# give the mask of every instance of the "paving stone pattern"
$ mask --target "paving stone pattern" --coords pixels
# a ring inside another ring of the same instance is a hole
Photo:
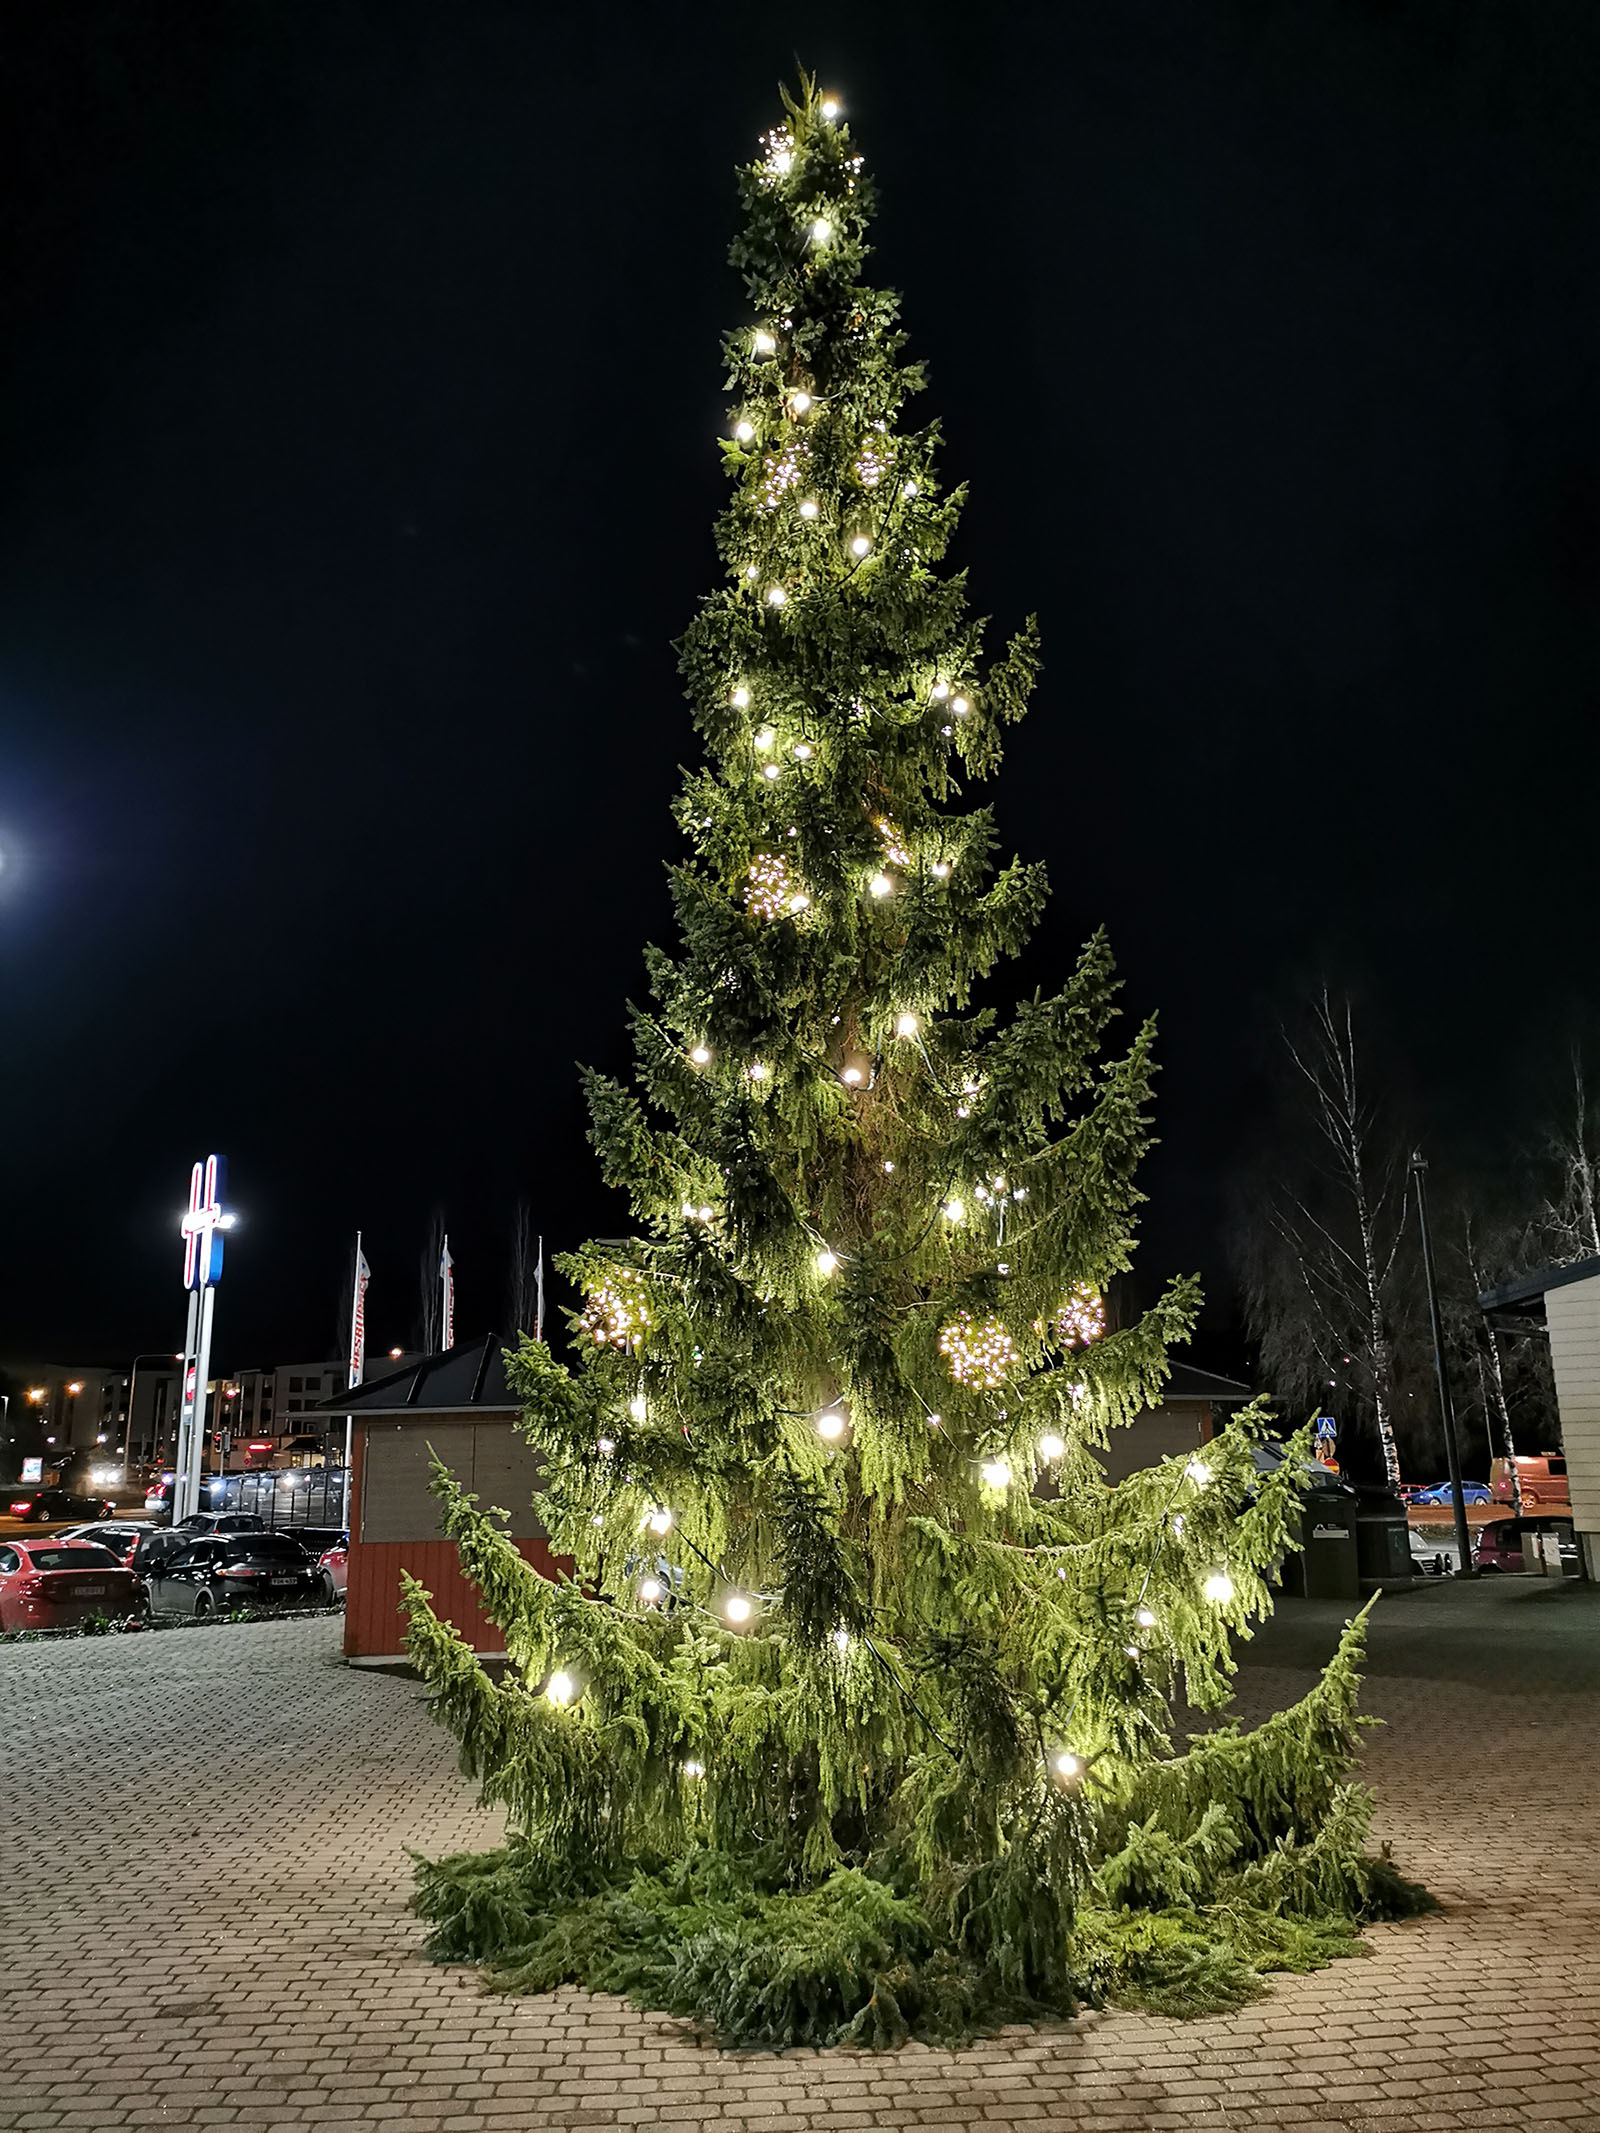
[[[1382,1801],[1380,1831],[1447,1902],[1442,1916],[1374,1931],[1372,1959],[1277,1983],[1271,1998],[1232,2016],[1185,2024],[1103,2012],[1047,2032],[1017,2030],[962,2052],[732,2054],[699,2044],[675,2024],[574,1990],[522,2001],[482,1996],[471,1972],[434,1968],[418,1958],[405,1851],[483,1846],[497,1836],[408,1680],[346,1670],[336,1620],[312,1619],[0,1650],[0,2128],[6,2133],[155,2133],[155,2128],[392,2128],[398,2133],[597,2127],[856,2128],[1111,2129],[1359,2129],[1600,2128],[1600,1859],[1597,1595],[1511,1582],[1385,1601],[1368,1702],[1387,1722],[1368,1759]],[[1304,1606],[1253,1648],[1241,1699],[1253,1710],[1293,1697],[1332,1620]]]

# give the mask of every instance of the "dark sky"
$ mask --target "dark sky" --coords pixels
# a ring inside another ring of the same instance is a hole
[[[1007,842],[1049,860],[1057,897],[1038,946],[1002,999],[1057,974],[1088,927],[1109,926],[1135,1008],[1160,1010],[1164,1072],[1143,1270],[1201,1267],[1226,1317],[1225,1195],[1256,1130],[1273,1017],[1324,966],[1357,983],[1410,1115],[1438,1148],[1492,1166],[1514,1142],[1595,994],[1596,573],[1600,558],[1596,141],[1600,14],[1587,0],[961,6],[534,7],[473,0],[244,0],[208,7],[62,0],[4,18],[0,243],[0,1176],[0,1356],[86,1360],[168,1347],[182,1331],[176,1215],[194,1156],[225,1150],[241,1216],[218,1309],[218,1350],[234,1367],[330,1345],[349,1234],[367,1230],[374,1344],[409,1336],[427,1217],[444,1209],[458,1258],[462,1328],[503,1323],[510,1209],[522,1193],[553,1244],[619,1226],[582,1143],[574,1061],[622,1065],[622,1007],[665,920],[668,801],[692,745],[669,644],[715,576],[721,330],[745,316],[726,258],[734,185],[797,48],[843,98],[882,191],[876,272],[899,289],[948,439],[945,474],[973,483],[959,554],[997,631],[1039,611],[1047,675],[995,793]]]

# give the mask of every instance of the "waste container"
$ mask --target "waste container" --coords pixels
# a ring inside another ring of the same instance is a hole
[[[1415,1574],[1406,1507],[1397,1494],[1386,1486],[1356,1485],[1356,1530],[1359,1578],[1365,1586],[1398,1579],[1410,1580]]]
[[[1357,1501],[1353,1492],[1316,1490],[1306,1495],[1302,1517],[1302,1549],[1286,1558],[1283,1568],[1284,1593],[1297,1597],[1354,1600],[1360,1596],[1357,1526]]]

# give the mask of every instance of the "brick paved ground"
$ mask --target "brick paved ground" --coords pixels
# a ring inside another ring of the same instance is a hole
[[[575,1991],[520,2002],[481,1997],[471,1975],[419,1961],[403,1849],[482,1845],[495,1837],[407,1681],[344,1670],[330,1619],[0,1650],[0,2126],[6,2133],[201,2128],[391,2127],[398,2133],[653,2126],[759,2129],[978,2126],[989,2133],[1148,2128],[1406,2133],[1411,2129],[1600,2127],[1600,1835],[1593,1799],[1600,1756],[1600,1594],[1513,1581],[1386,1600],[1375,1639],[1369,1705],[1390,1722],[1369,1755],[1385,1836],[1448,1902],[1444,1916],[1375,1931],[1372,1960],[1277,1984],[1271,1999],[1231,2017],[1185,2024],[1098,2014],[1051,2032],[1017,2031],[961,2053],[734,2055],[697,2045],[672,2024]],[[1249,1708],[1290,1698],[1329,1634],[1329,1611],[1302,1605],[1270,1628],[1242,1678]]]

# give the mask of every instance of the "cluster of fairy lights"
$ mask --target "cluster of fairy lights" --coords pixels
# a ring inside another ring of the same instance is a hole
[[[797,888],[787,860],[779,854],[760,854],[751,861],[744,895],[747,908],[758,920],[771,921],[787,913],[796,915],[808,908],[809,898]]]
[[[629,1347],[654,1325],[642,1274],[624,1267],[601,1279],[591,1291],[578,1321],[583,1331],[599,1346]]]
[[[911,856],[901,832],[888,817],[878,817],[875,825],[882,839],[884,858],[890,864],[907,867],[911,864]]]
[[[998,1316],[976,1319],[969,1312],[961,1311],[941,1331],[938,1344],[940,1353],[946,1358],[952,1377],[958,1384],[990,1390],[1007,1381],[1017,1354],[1011,1334]]]
[[[1077,1283],[1057,1312],[1053,1322],[1056,1336],[1068,1347],[1085,1347],[1100,1339],[1106,1331],[1106,1315],[1104,1301],[1099,1291],[1088,1283]]]
[[[777,509],[786,494],[800,483],[806,468],[806,456],[798,445],[792,445],[780,452],[769,456],[763,463],[760,499],[763,508],[769,511]]]

